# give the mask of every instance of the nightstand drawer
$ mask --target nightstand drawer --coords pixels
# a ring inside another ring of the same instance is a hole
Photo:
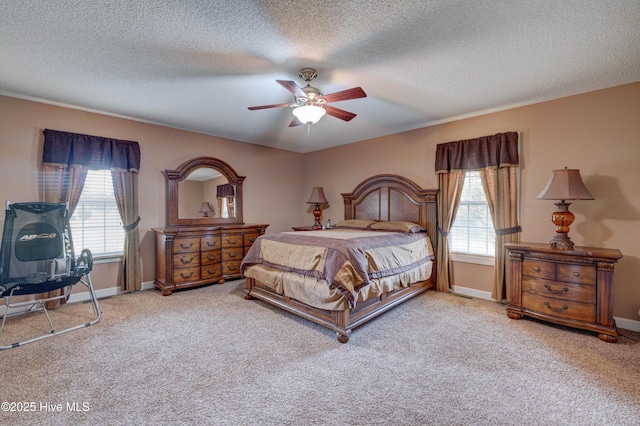
[[[555,264],[547,262],[540,261],[534,260],[526,259],[522,262],[523,268],[522,274],[528,276],[553,280],[555,279]]]
[[[256,233],[251,233],[249,234],[245,234],[244,237],[244,247],[247,248],[248,248],[255,242],[259,235]]]
[[[541,296],[534,294],[522,292],[522,304],[523,308],[548,315],[588,322],[595,322],[596,318],[596,305],[564,300]]]
[[[596,285],[596,269],[593,267],[579,265],[559,264],[557,271],[557,279],[561,281],[585,284],[590,285]]]
[[[540,279],[526,276],[522,278],[522,292],[532,294],[559,299],[591,304],[595,304],[596,300],[596,287],[591,285],[584,285],[571,283],[567,283]]]

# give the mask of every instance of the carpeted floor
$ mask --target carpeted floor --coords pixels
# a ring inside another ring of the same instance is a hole
[[[128,424],[320,425],[640,425],[640,334],[624,330],[617,344],[602,343],[594,334],[529,320],[509,320],[501,304],[430,291],[354,331],[348,344],[340,344],[331,331],[260,302],[243,300],[243,280],[180,292],[164,298],[158,291],[144,291],[101,300],[102,322],[84,329],[0,352],[0,402],[10,402],[9,408],[36,409],[28,412],[7,411],[4,403],[0,418],[1,424]],[[47,323],[37,314],[27,319],[11,319],[1,342],[5,343]],[[54,320],[63,322],[91,309],[91,305],[79,302],[54,311]]]

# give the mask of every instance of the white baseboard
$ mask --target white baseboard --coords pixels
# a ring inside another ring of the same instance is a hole
[[[120,287],[110,287],[110,288],[95,290],[96,296],[99,299],[115,296],[123,293],[120,289]],[[72,293],[69,298],[68,303],[72,303],[89,301],[90,299],[89,291],[83,291],[85,292]],[[148,282],[143,282],[141,290],[153,289],[155,286],[153,280]],[[12,314],[28,310],[28,306],[25,306],[24,309],[13,309],[10,311]],[[1,304],[0,309],[0,316],[4,315],[6,311],[6,306]]]
[[[493,301],[496,302],[496,299],[491,298],[491,294],[490,292],[469,288],[457,286],[452,286],[452,293],[464,296]],[[614,320],[616,321],[616,326],[623,329],[640,332],[640,321],[636,320],[628,319],[614,316]]]

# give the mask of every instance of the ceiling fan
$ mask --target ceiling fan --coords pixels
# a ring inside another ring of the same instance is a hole
[[[288,103],[248,107],[249,110],[255,110],[285,107],[292,107],[296,109],[292,110],[294,117],[288,127],[298,126],[304,124],[311,125],[319,121],[325,113],[348,122],[354,118],[356,114],[328,105],[330,103],[352,99],[363,98],[367,96],[361,87],[352,88],[325,95],[317,88],[310,86],[309,82],[317,77],[317,73],[315,69],[311,68],[304,68],[299,71],[299,77],[308,83],[301,89],[294,81],[284,80],[275,80],[283,87],[294,95],[294,99],[293,103]]]

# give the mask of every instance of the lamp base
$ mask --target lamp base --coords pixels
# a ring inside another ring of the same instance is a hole
[[[558,233],[551,239],[550,244],[551,246],[560,249],[572,249],[574,246],[574,244],[570,239],[567,234],[559,233]]]
[[[550,242],[550,245],[559,249],[569,249],[573,248],[574,244],[568,236],[570,226],[573,222],[575,218],[574,214],[569,211],[568,209],[571,203],[566,203],[563,199],[560,203],[555,203],[557,210],[551,214],[551,220],[556,226],[556,233]]]
[[[322,214],[322,212],[318,203],[316,203],[315,208],[313,212],[314,218],[315,220],[313,225],[313,229],[322,229],[322,225],[320,221]]]

